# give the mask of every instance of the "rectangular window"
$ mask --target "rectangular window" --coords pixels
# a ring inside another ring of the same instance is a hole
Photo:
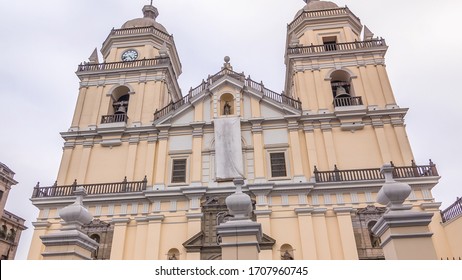
[[[186,166],[187,160],[185,159],[173,159],[172,170],[172,177],[171,182],[174,183],[185,183],[186,181]]]
[[[280,152],[276,153],[271,153],[270,155],[271,169],[271,175],[273,178],[276,177],[287,177],[285,154],[284,152]]]

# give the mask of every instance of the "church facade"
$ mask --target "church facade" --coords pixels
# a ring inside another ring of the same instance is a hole
[[[387,74],[385,56],[388,47],[384,39],[375,37],[348,8],[326,1],[308,1],[288,26],[285,58],[286,80],[284,93],[275,92],[233,68],[230,58],[226,56],[223,66],[183,96],[177,80],[182,70],[174,39],[156,19],[158,12],[153,5],[143,7],[144,17],[128,21],[119,29],[113,29],[100,49],[105,62],[100,63],[95,52],[88,62],[79,65],[76,73],[80,80],[76,109],[69,131],[61,133],[65,141],[60,168],[55,186],[35,186],[31,201],[39,210],[28,259],[41,259],[44,248],[40,237],[60,230],[62,226],[58,211],[74,201],[73,191],[82,185],[88,194],[83,203],[95,219],[82,230],[100,244],[92,258],[117,260],[172,259],[200,260],[221,259],[220,237],[215,228],[230,218],[224,199],[235,191],[233,179],[245,179],[243,191],[251,197],[253,204],[252,219],[261,224],[263,236],[259,243],[259,259],[312,259],[385,259],[379,239],[371,230],[387,209],[374,202],[385,179],[379,169],[386,163],[393,163],[395,180],[409,184],[413,189],[406,203],[413,205],[413,210],[434,213],[430,226],[437,256],[443,258],[456,256],[445,234],[439,208],[431,192],[438,182],[439,175],[434,162],[422,165],[416,164],[406,133],[404,119],[408,110],[397,105]]]

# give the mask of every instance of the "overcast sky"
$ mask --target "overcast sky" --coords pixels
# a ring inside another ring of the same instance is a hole
[[[63,141],[59,134],[69,128],[78,93],[78,79],[75,74],[78,63],[87,60],[95,47],[99,48],[113,27],[119,28],[125,21],[142,16],[141,9],[149,0],[64,0],[9,1],[0,0],[0,49],[2,65],[0,69],[0,95],[2,103],[0,114],[3,128],[0,135],[0,160],[16,173],[15,179],[20,183],[11,191],[6,209],[26,219],[29,228],[22,236],[17,259],[26,259],[33,231],[31,222],[36,220],[37,212],[29,199],[37,180],[43,186],[52,185],[56,179],[61,157]],[[428,0],[414,1],[392,0],[382,1],[360,0],[336,0],[339,6],[348,6],[376,36],[383,37],[390,47],[386,59],[388,72],[398,104],[410,110],[406,118],[407,130],[417,163],[425,166],[430,158],[436,163],[442,179],[433,191],[436,201],[443,202],[443,207],[447,207],[462,195],[462,184],[459,179],[461,160],[462,85],[457,84],[461,79],[462,50],[461,21],[462,0]],[[174,37],[183,67],[180,83],[183,93],[200,84],[202,79],[220,70],[224,56],[229,55],[235,71],[250,74],[255,81],[263,80],[267,87],[278,92],[283,91],[285,74],[284,53],[287,27],[298,10],[304,7],[302,0],[153,0],[161,15],[157,19]]]

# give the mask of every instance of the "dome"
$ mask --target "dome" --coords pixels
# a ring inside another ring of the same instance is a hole
[[[308,0],[307,3],[304,8],[299,11],[296,15],[295,18],[299,16],[305,11],[311,11],[318,10],[331,9],[338,8],[338,5],[330,1]]]
[[[130,20],[123,24],[121,28],[124,29],[128,28],[143,27],[153,26],[158,29],[166,33],[168,33],[165,27],[161,24],[157,22],[153,19],[149,18],[139,18],[131,20]]]
[[[159,23],[155,20],[159,14],[157,8],[151,5],[145,5],[142,10],[144,15],[144,17],[142,18],[138,18],[131,20],[128,21],[122,25],[121,29],[140,27],[144,27],[153,26],[158,29],[166,33],[168,33],[165,27]]]

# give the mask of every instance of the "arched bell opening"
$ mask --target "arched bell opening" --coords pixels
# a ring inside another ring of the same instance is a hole
[[[362,99],[359,97],[355,97],[353,87],[351,83],[351,77],[349,73],[345,71],[341,70],[336,70],[330,76],[332,92],[333,93],[334,105],[336,107],[351,106],[358,105],[362,105]]]
[[[125,114],[125,116],[128,112],[128,108],[130,96],[129,92],[130,92],[129,88],[125,86],[122,86],[115,89],[112,95],[113,99],[113,103],[112,105],[114,113],[115,114]]]

